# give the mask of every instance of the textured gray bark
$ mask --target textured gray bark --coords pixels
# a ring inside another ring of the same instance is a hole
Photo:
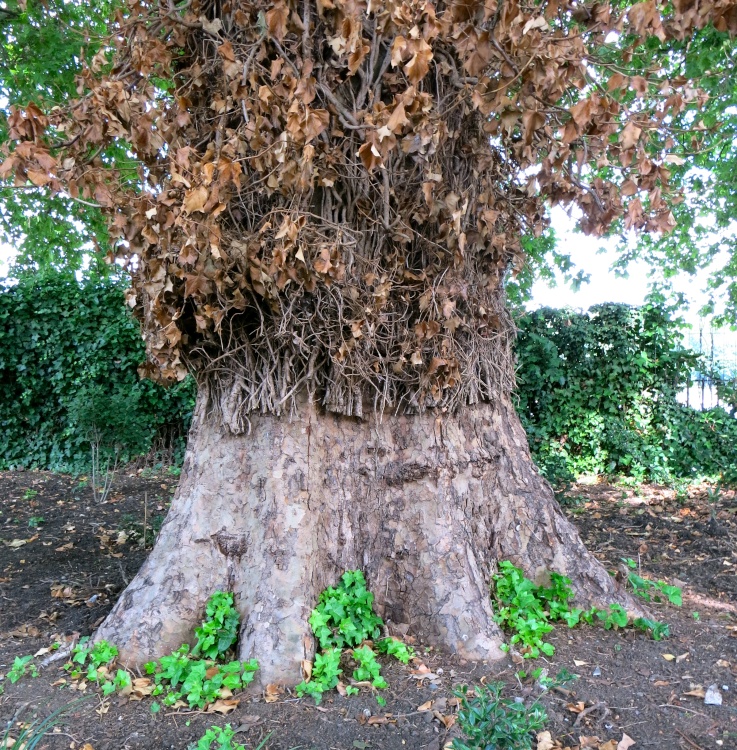
[[[311,657],[314,648],[307,620],[320,592],[348,569],[362,568],[376,597],[376,610],[386,621],[405,628],[419,640],[477,661],[499,659],[503,640],[489,603],[489,583],[499,559],[509,559],[541,582],[551,569],[571,577],[580,604],[631,603],[600,564],[587,552],[574,528],[562,515],[548,484],[539,476],[531,460],[524,432],[510,401],[472,406],[455,415],[432,413],[361,420],[330,414],[304,402],[298,419],[252,414],[249,433],[234,435],[209,416],[201,398],[194,424],[179,487],[155,548],[96,634],[119,645],[123,661],[133,664],[157,657],[190,640],[210,594],[217,589],[234,591],[242,620],[240,657],[259,659],[261,682],[298,683],[301,659]]]

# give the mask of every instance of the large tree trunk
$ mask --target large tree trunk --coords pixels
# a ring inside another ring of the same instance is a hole
[[[422,641],[474,660],[498,660],[503,639],[490,607],[489,583],[498,560],[509,559],[539,581],[552,569],[571,577],[579,603],[629,602],[601,565],[585,550],[574,527],[563,517],[550,488],[533,466],[523,429],[509,400],[469,407],[456,415],[427,412],[417,416],[385,416],[364,421],[333,415],[305,401],[296,419],[252,414],[248,432],[236,436],[214,418],[201,394],[179,487],[155,548],[97,633],[119,646],[123,660],[135,664],[159,656],[190,640],[210,594],[217,589],[233,591],[242,619],[239,647],[241,658],[258,658],[261,682],[296,683],[300,678],[300,662],[315,650],[307,620],[320,592],[348,569],[364,570],[381,616]]]

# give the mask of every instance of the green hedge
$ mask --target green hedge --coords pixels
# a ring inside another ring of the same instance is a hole
[[[194,384],[189,381],[169,389],[138,378],[137,367],[145,357],[138,324],[125,310],[122,283],[111,280],[79,281],[67,276],[49,275],[33,279],[25,278],[0,290],[0,469],[20,467],[72,471],[84,469],[88,466],[91,430],[97,430],[103,456],[117,453],[124,462],[162,447],[182,454],[194,401]]]
[[[655,306],[632,307],[616,304],[594,306],[586,313],[546,308],[528,314],[518,321],[518,407],[537,463],[550,479],[568,479],[579,473],[618,474],[657,481],[723,474],[731,482],[737,475],[737,420],[722,408],[701,412],[680,404],[675,397],[686,385],[699,357],[681,346],[682,335],[663,309]]]

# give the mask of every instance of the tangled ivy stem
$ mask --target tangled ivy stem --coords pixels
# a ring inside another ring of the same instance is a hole
[[[620,217],[628,228],[671,229],[668,160],[675,119],[702,101],[698,88],[684,79],[674,95],[667,71],[651,69],[630,78],[610,66],[605,45],[610,31],[631,39],[631,53],[653,36],[662,40],[687,38],[710,21],[721,31],[737,32],[735,0],[675,4],[675,12],[645,2],[623,10],[598,4],[404,0],[384,3],[276,0],[195,0],[181,4],[131,0],[113,26],[110,49],[99,52],[80,75],[81,98],[47,115],[34,105],[13,112],[8,126],[12,145],[0,174],[101,205],[109,216],[116,252],[133,274],[129,303],[143,323],[149,358],[144,373],[165,380],[182,379],[191,368],[210,390],[210,407],[234,433],[246,431],[249,412],[294,413],[301,390],[306,391],[331,412],[360,417],[367,412],[417,413],[433,406],[451,410],[498,398],[512,387],[511,323],[504,309],[503,278],[523,265],[521,236],[539,234],[546,226],[545,202],[579,204],[584,230],[599,234]],[[136,184],[115,160],[115,149],[127,154],[131,148],[142,165]]]

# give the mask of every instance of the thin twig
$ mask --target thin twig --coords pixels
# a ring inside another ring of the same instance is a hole
[[[684,711],[707,718],[711,718],[707,714],[682,706],[678,706],[671,704],[661,704],[657,707],[666,707],[678,710]]]
[[[701,746],[697,744],[693,741],[686,735],[678,729],[676,727],[676,732],[687,742],[696,750],[704,750]]]

